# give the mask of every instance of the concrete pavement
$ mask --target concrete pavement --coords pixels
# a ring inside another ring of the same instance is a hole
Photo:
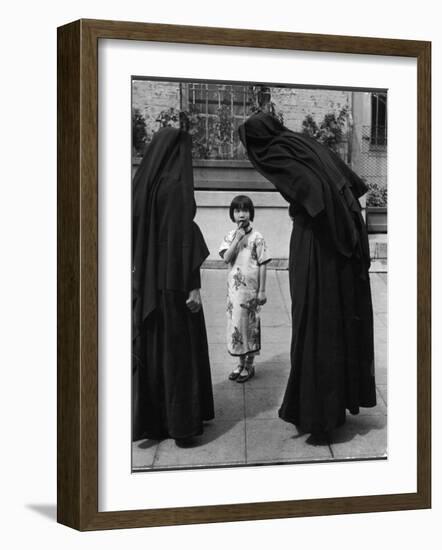
[[[261,311],[262,335],[262,351],[255,361],[256,373],[254,378],[242,385],[226,379],[237,362],[227,354],[225,339],[225,305],[226,273],[225,269],[203,269],[202,274],[202,296],[208,335],[215,406],[215,419],[205,424],[204,434],[197,439],[197,444],[188,448],[179,448],[172,439],[157,441],[146,440],[133,443],[133,470],[164,469],[250,465],[276,463],[285,463],[386,457],[387,441],[387,273],[374,271],[370,274],[373,297],[375,338],[377,407],[363,410],[356,416],[347,415],[346,425],[334,431],[331,444],[315,444],[309,435],[297,433],[296,427],[279,419],[277,412],[282,400],[290,368],[289,354],[291,333],[290,304],[287,270],[267,270],[267,303]]]

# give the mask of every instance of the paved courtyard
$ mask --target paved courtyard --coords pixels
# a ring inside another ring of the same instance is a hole
[[[204,434],[198,438],[194,446],[180,449],[172,439],[160,441],[146,440],[133,443],[133,470],[185,468],[208,466],[239,465],[340,460],[349,458],[360,459],[386,456],[387,442],[387,275],[384,271],[370,273],[373,298],[375,339],[377,407],[363,410],[356,416],[348,415],[346,424],[334,432],[331,442],[317,443],[307,434],[299,434],[295,427],[279,419],[277,412],[282,400],[290,368],[289,354],[291,330],[288,272],[284,270],[269,270],[267,277],[267,303],[261,311],[262,335],[262,351],[255,361],[256,369],[255,377],[244,384],[229,381],[227,377],[237,362],[227,354],[225,340],[225,304],[226,272],[222,269],[203,269],[202,274],[202,296],[208,335],[215,406],[215,419],[205,424]]]

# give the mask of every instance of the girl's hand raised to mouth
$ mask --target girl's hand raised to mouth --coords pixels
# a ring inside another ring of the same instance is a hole
[[[239,226],[235,233],[234,238],[237,242],[241,241],[242,239],[246,234],[245,230],[243,227]]]

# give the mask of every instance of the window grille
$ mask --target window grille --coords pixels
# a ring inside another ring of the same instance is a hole
[[[370,144],[376,146],[387,146],[387,93],[376,93],[371,93],[371,129]]]
[[[191,116],[195,115],[193,142],[194,142],[194,158],[201,159],[222,159],[239,160],[247,158],[239,139],[238,128],[250,115],[253,102],[252,92],[250,86],[208,83],[183,83],[182,88],[182,97],[183,109],[187,110]]]

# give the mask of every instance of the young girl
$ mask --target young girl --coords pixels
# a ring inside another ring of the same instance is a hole
[[[261,308],[267,301],[265,292],[266,276],[266,264],[271,260],[263,236],[251,226],[254,216],[254,206],[250,198],[243,194],[234,198],[230,206],[230,219],[238,226],[224,237],[219,250],[220,255],[230,267],[227,283],[228,290],[227,301],[227,344],[228,352],[233,356],[239,357],[239,365],[229,374],[229,379],[242,383],[248,380],[254,376],[253,360],[255,355],[259,354],[261,346],[260,321],[259,312]]]

